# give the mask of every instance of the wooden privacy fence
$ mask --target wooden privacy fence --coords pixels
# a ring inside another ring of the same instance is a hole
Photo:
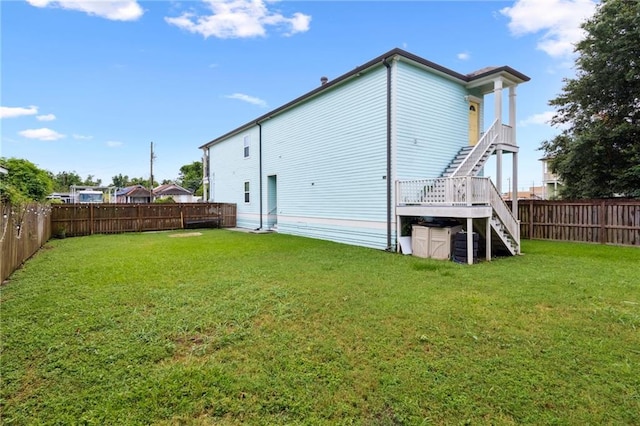
[[[214,225],[221,227],[236,227],[236,205],[227,203],[184,203],[166,204],[65,204],[52,206],[51,224],[53,236],[81,236],[97,234],[152,231],[181,229],[194,224],[204,227]]]
[[[561,201],[539,200],[519,200],[518,212],[521,223],[521,238],[532,239],[542,239],[587,242],[606,244],[631,245],[640,246],[640,200],[614,199],[598,200]]]
[[[0,203],[1,210],[0,223],[0,283],[10,276],[20,265],[34,254],[51,236],[50,206],[45,204],[30,204],[18,207]]]

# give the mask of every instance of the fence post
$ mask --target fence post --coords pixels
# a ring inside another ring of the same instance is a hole
[[[94,212],[93,207],[94,207],[93,203],[91,203],[89,204],[90,208],[90,235],[93,235],[94,231]]]
[[[606,210],[605,200],[603,199],[600,203],[599,219],[600,231],[600,243],[602,244],[606,244],[606,234],[605,219],[606,221],[605,208]]]
[[[533,200],[530,200],[529,203],[529,239],[533,239],[534,226],[533,219],[534,205]]]

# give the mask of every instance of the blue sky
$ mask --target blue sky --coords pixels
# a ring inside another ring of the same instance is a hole
[[[560,132],[546,123],[553,113],[547,102],[561,91],[563,77],[574,76],[572,46],[581,36],[580,23],[594,12],[595,0],[427,1],[295,1],[105,1],[32,0],[1,2],[1,156],[24,158],[51,172],[74,171],[84,177],[91,174],[108,184],[116,174],[149,178],[149,142],[155,142],[154,176],[158,181],[177,178],[181,166],[201,159],[199,146],[317,87],[321,76],[334,78],[397,46],[458,72],[468,73],[487,66],[509,65],[532,78],[518,88],[518,143],[520,147],[519,189],[542,183],[539,143]]]

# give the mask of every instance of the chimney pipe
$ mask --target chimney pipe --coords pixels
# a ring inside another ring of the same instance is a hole
[[[327,84],[328,80],[329,79],[325,76],[320,77],[321,85],[323,85]]]

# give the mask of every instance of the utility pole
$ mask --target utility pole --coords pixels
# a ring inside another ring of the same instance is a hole
[[[154,180],[153,171],[153,164],[155,157],[153,149],[153,142],[151,142],[150,145],[150,188],[149,188],[152,193],[153,189],[153,184]]]

